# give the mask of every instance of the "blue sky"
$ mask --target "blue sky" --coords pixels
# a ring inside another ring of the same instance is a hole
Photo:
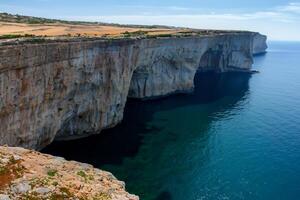
[[[300,0],[296,1],[280,0],[250,0],[246,1],[238,0],[132,0],[128,1],[122,0],[84,0],[0,0],[0,12],[7,12],[11,13],[62,19],[77,20],[97,21],[130,24],[145,24],[149,25],[154,24],[180,26],[196,28],[225,29],[238,29],[258,31],[268,35],[270,40],[296,40],[300,41]]]

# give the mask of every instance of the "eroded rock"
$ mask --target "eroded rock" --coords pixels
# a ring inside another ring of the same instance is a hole
[[[18,148],[0,147],[0,200],[19,200],[38,199],[42,200],[51,199],[70,199],[93,200],[138,200],[139,198],[126,192],[124,183],[118,180],[110,173],[94,168],[90,165],[86,165],[81,163],[68,161],[60,159],[58,163],[56,158],[52,156],[43,154],[36,152]],[[22,159],[17,161],[13,159],[16,156]],[[10,162],[1,162],[8,159]]]
[[[252,49],[253,55],[263,54],[266,53],[267,47],[268,49],[267,42],[267,36],[259,34],[260,33],[256,33],[255,35],[254,33],[253,42],[253,51]]]
[[[75,40],[45,42],[33,44],[27,43],[4,46],[0,46],[0,144],[7,144],[11,146],[20,146],[33,149],[41,149],[56,139],[70,139],[82,137],[98,133],[102,130],[117,125],[122,119],[127,97],[138,98],[153,98],[176,93],[193,91],[194,85],[194,77],[197,70],[207,71],[212,70],[216,72],[241,71],[250,72],[253,49],[257,52],[253,45],[254,37],[259,38],[256,33],[246,32],[225,32],[221,34],[185,37],[177,37],[145,39],[128,39],[114,41],[104,40],[89,40],[85,41]],[[256,39],[256,43],[265,42],[265,39]]]
[[[0,194],[0,200],[11,200],[9,196],[7,195]]]

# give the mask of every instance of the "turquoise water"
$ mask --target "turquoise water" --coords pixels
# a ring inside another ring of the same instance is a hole
[[[112,172],[117,178],[126,182],[127,190],[140,196],[142,200],[181,200],[232,199],[300,199],[300,43],[270,42],[269,53],[255,58],[254,68],[262,73],[251,75],[237,73],[227,74],[198,74],[195,79],[196,89],[194,95],[179,95],[153,101],[143,102],[129,101],[127,106],[123,123],[115,128],[104,132],[104,134],[74,141],[64,142],[56,142],[43,151],[70,159],[90,163],[97,167]]]

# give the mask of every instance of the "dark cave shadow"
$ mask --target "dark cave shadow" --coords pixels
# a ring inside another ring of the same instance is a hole
[[[213,120],[216,113],[225,112],[233,108],[240,101],[246,98],[249,88],[249,80],[251,75],[247,73],[216,73],[207,72],[203,73],[197,73],[195,77],[195,89],[194,94],[174,95],[160,99],[148,101],[131,100],[129,99],[126,105],[123,122],[114,128],[102,131],[100,135],[94,135],[86,138],[70,141],[57,141],[45,148],[42,152],[51,154],[57,156],[61,156],[69,160],[74,160],[91,164],[97,167],[100,167],[106,164],[121,165],[124,158],[129,157],[134,157],[138,152],[142,144],[144,135],[155,132],[159,132],[159,129],[155,127],[147,127],[146,124],[153,118],[153,114],[159,111],[167,110],[188,105],[199,104],[208,104],[228,96],[232,97],[231,100],[220,108],[216,108],[211,112],[208,124]]]
[[[267,51],[265,52],[257,53],[253,55],[254,58],[263,57],[268,53]]]

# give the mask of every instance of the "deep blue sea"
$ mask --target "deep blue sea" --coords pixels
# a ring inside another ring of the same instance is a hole
[[[79,140],[66,142],[56,142],[47,148],[44,152],[91,164],[102,169],[112,172],[117,178],[126,182],[127,191],[140,196],[141,200],[233,200],[237,199],[256,200],[295,200],[300,199],[300,43],[284,42],[270,42],[267,54],[256,57],[254,67],[261,73],[250,75],[237,73],[221,74],[206,73],[197,75],[195,79],[196,88],[194,94],[188,95],[177,95],[158,100],[148,101],[128,101],[123,123],[117,127],[103,132],[103,134]]]

